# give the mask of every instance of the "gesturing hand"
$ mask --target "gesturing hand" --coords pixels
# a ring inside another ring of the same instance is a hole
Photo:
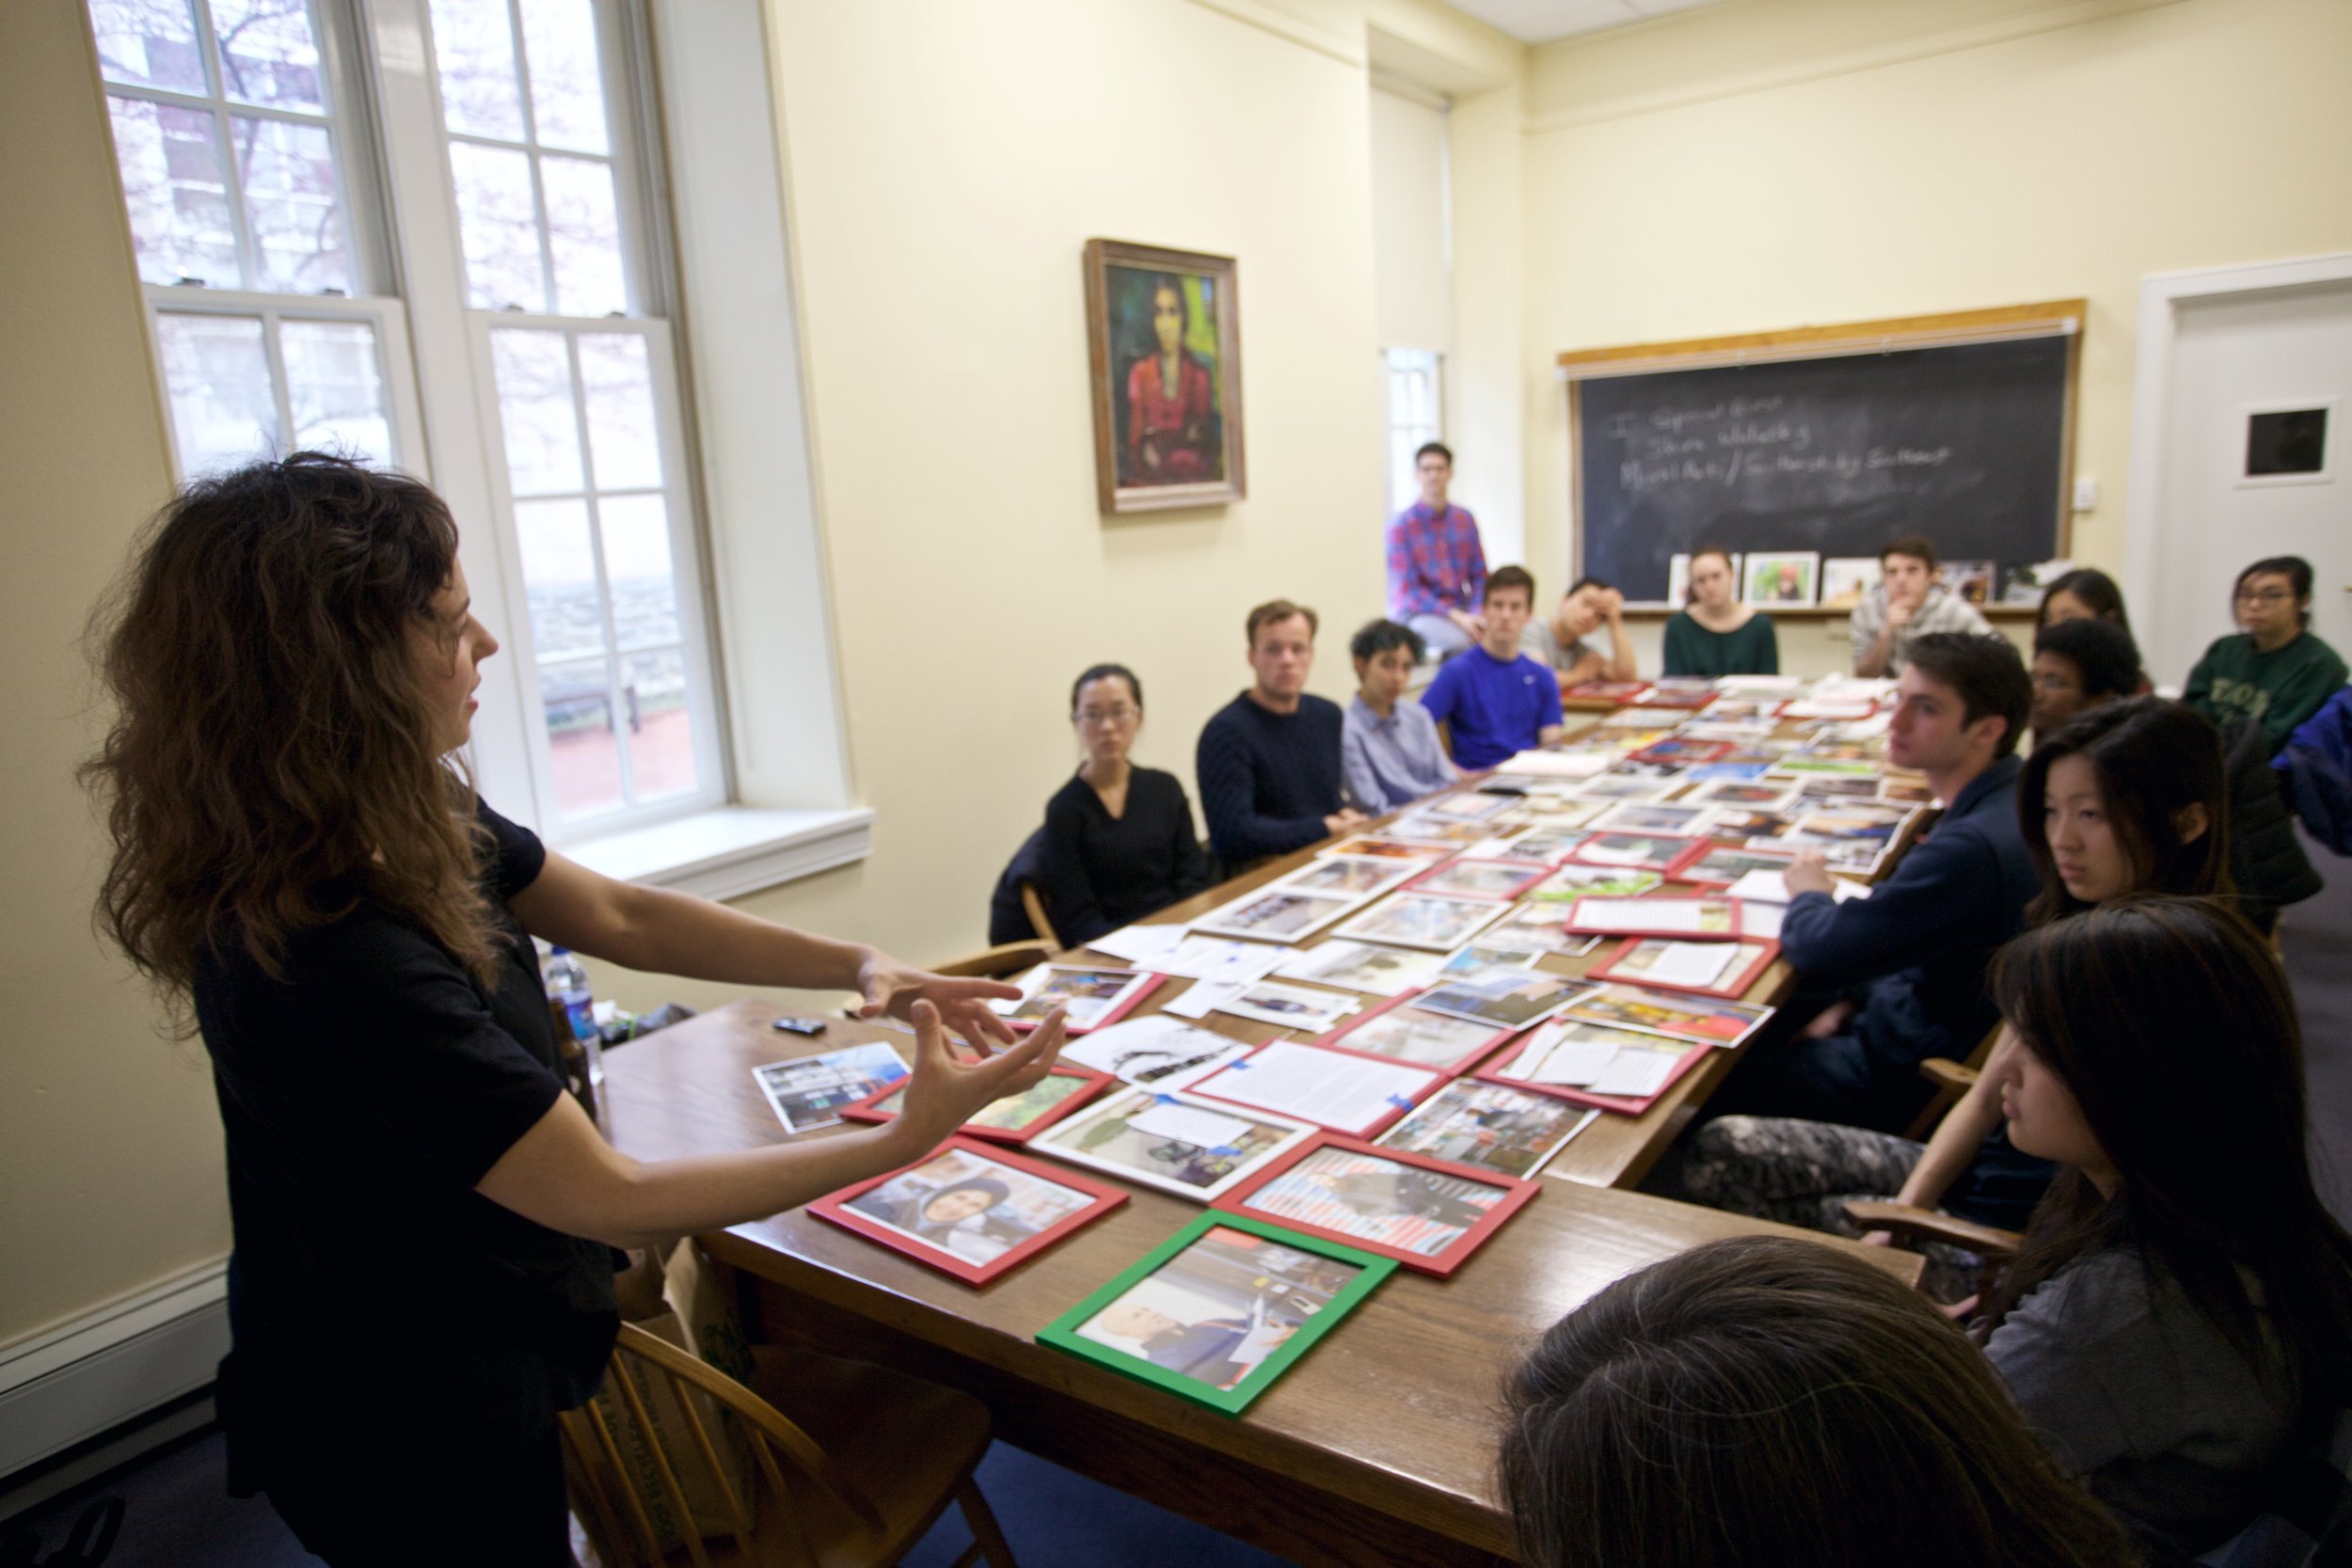
[[[858,983],[864,999],[858,1016],[869,1019],[884,1014],[913,1023],[912,1007],[918,1002],[930,1002],[947,1028],[976,1048],[985,1049],[991,1042],[1009,1043],[1015,1037],[1013,1029],[987,1005],[991,999],[1017,1000],[1021,993],[1018,988],[999,981],[945,976],[903,966],[879,952],[860,969]]]
[[[914,1070],[907,1084],[898,1122],[910,1148],[927,1152],[989,1103],[1022,1092],[1041,1081],[1055,1062],[1065,1037],[1063,1011],[1056,1009],[1018,1045],[993,1053],[983,1045],[981,1056],[960,1058],[952,1048],[938,1007],[926,999],[912,1002],[907,1015],[915,1034]]]
[[[1818,850],[1806,849],[1797,852],[1783,874],[1784,884],[1792,897],[1806,893],[1830,894],[1833,890],[1833,881],[1826,868],[1826,858]]]

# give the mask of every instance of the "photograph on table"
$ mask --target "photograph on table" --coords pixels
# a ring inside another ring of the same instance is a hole
[[[992,1102],[962,1123],[961,1131],[968,1135],[998,1142],[1025,1143],[1118,1082],[1109,1074],[1058,1061],[1043,1079],[1025,1090]],[[899,1115],[905,1092],[904,1082],[886,1086],[839,1113],[845,1120],[884,1122]]]
[[[1576,863],[1650,872],[1663,878],[1672,876],[1681,865],[1705,854],[1710,846],[1706,839],[1621,832],[1597,832],[1577,848],[1573,858]]]
[[[752,1069],[756,1082],[787,1132],[799,1132],[839,1124],[843,1109],[907,1078],[909,1069],[891,1045],[877,1041],[829,1051],[811,1056],[764,1065]]]
[[[1275,973],[1281,977],[1388,997],[1432,984],[1444,960],[1438,954],[1335,938],[1292,955]]]
[[[1562,1016],[1727,1048],[1740,1043],[1772,1016],[1773,1008],[1759,1005],[1719,1000],[1616,983],[1575,1001]]]
[[[1354,856],[1317,857],[1308,864],[1271,882],[1265,890],[1366,900],[1396,886],[1417,874],[1419,864],[1386,857]]]
[[[1798,784],[1798,799],[1792,810],[1803,811],[1827,801],[1879,801],[1882,779],[1873,774],[1837,777],[1807,777]]]
[[[1400,1266],[1391,1259],[1240,1215],[1214,1213],[1202,1215],[1037,1335],[1041,1342],[1231,1415],[1239,1414]]]
[[[1434,895],[1407,890],[1391,895],[1335,928],[1337,937],[1450,953],[1491,924],[1509,906],[1490,900]]]
[[[1592,950],[1600,938],[1568,931],[1559,904],[1549,901],[1517,904],[1505,917],[1488,928],[1481,941],[1504,948],[1540,948],[1542,952],[1576,958]]]
[[[1450,1083],[1383,1134],[1377,1145],[1515,1178],[1534,1178],[1565,1145],[1597,1118],[1598,1109],[1573,1105],[1557,1097],[1532,1093],[1512,1085],[1462,1077]]]
[[[1261,980],[1214,1003],[1214,1010],[1282,1027],[1318,1035],[1327,1032],[1343,1019],[1360,1008],[1359,1000],[1327,990],[1314,990],[1272,980]]]
[[[1535,942],[1515,942],[1481,937],[1446,958],[1432,985],[1459,978],[1474,978],[1494,971],[1527,971],[1536,969],[1546,951]]]
[[[1693,1069],[1714,1048],[1709,1044],[1673,1039],[1577,1019],[1557,1019],[1529,1033],[1520,1042],[1491,1059],[1477,1074],[1478,1080],[1524,1089],[1580,1105],[1639,1116],[1677,1079]]]
[[[1891,843],[1913,815],[1913,808],[1855,801],[1808,810],[1798,816],[1791,832],[1820,840],[1871,843],[1881,845]]]
[[[1166,1090],[1180,1088],[1254,1048],[1248,1042],[1198,1027],[1164,1013],[1123,1021],[1064,1044],[1059,1060],[1090,1070],[1104,1072],[1138,1086]]]
[[[1549,875],[1553,868],[1549,862],[1497,859],[1473,860],[1465,856],[1418,874],[1406,886],[1414,894],[1452,897],[1509,901]]]
[[[1799,786],[1791,783],[1767,783],[1751,779],[1727,777],[1705,779],[1674,803],[1683,806],[1737,806],[1763,812],[1779,812],[1797,800]]]
[[[1837,778],[1874,779],[1881,769],[1881,763],[1875,760],[1823,756],[1802,752],[1790,752],[1781,757],[1765,776],[1769,779],[1806,780],[1820,778]]]
[[[1555,828],[1547,823],[1534,826],[1525,835],[1507,842],[1504,853],[1497,858],[1536,863],[1549,866],[1555,865],[1567,857],[1586,835],[1582,832]]]
[[[1598,816],[1593,825],[1595,834],[1618,833],[1666,835],[1688,838],[1706,835],[1713,808],[1693,804],[1626,802]]]
[[[1710,888],[1724,888],[1754,871],[1784,872],[1793,859],[1793,850],[1767,851],[1752,841],[1747,848],[1712,847],[1706,854],[1692,861],[1675,872],[1675,881]]]
[[[1263,977],[1281,962],[1288,948],[1243,939],[1202,935],[1189,931],[1173,946],[1155,956],[1149,967],[1165,975],[1223,985],[1244,985]]]
[[[1318,894],[1269,888],[1246,895],[1214,910],[1192,922],[1196,932],[1288,943],[1311,934],[1359,906],[1364,901],[1360,895]]]
[[[1386,830],[1388,835],[1397,840],[1447,847],[1451,852],[1491,836],[1486,826],[1478,822],[1418,812],[1391,822]]]
[[[1820,559],[1818,552],[1799,551],[1791,552],[1749,552],[1744,564],[1742,600],[1750,605],[1767,607],[1812,606],[1818,596]]]
[[[1476,976],[1447,980],[1414,998],[1416,1007],[1510,1030],[1523,1029],[1546,1018],[1575,998],[1595,989],[1591,981],[1541,970],[1492,970]]]
[[[1217,1198],[1213,1207],[1223,1212],[1260,1218],[1393,1259],[1411,1270],[1442,1277],[1452,1274],[1539,1189],[1534,1180],[1505,1178],[1347,1137],[1325,1133]]]
[[[1596,979],[1726,999],[1740,998],[1778,954],[1778,941],[1744,937],[1732,942],[1681,940],[1671,938],[1633,938],[1594,963],[1588,973]]]
[[[1644,870],[1579,864],[1571,860],[1529,892],[1526,901],[1533,903],[1565,904],[1586,895],[1634,896],[1661,885],[1663,879],[1659,874]]]
[[[1460,790],[1422,804],[1418,809],[1419,814],[1432,817],[1480,822],[1486,822],[1509,811],[1518,801],[1514,795],[1469,790]]]
[[[1650,802],[1661,800],[1678,787],[1677,782],[1671,778],[1608,773],[1585,781],[1576,791],[1577,798],[1592,800]]]
[[[1402,1062],[1452,1074],[1463,1071],[1512,1033],[1507,1026],[1423,1011],[1409,997],[1400,998],[1346,1023],[1315,1043],[1325,1048]]]
[[[1164,979],[1154,972],[1042,963],[1011,979],[1024,992],[1018,1000],[996,1000],[988,1005],[1016,1029],[1033,1028],[1057,1007],[1065,1011],[1067,1031],[1075,1035],[1116,1022]]]
[[[1820,607],[1824,609],[1851,610],[1881,579],[1881,563],[1876,558],[1830,558],[1822,561]]]
[[[1189,1092],[1204,1100],[1236,1104],[1356,1136],[1371,1137],[1385,1129],[1442,1083],[1446,1075],[1415,1066],[1361,1053],[1346,1053],[1279,1039],[1201,1079]]]
[[[1564,700],[1583,704],[1604,704],[1621,705],[1635,702],[1649,689],[1648,683],[1637,681],[1592,681],[1571,688],[1563,693]]]
[[[808,1212],[973,1285],[984,1284],[1128,1199],[1126,1193],[958,1136],[915,1165],[851,1186],[808,1204]]]
[[[1581,833],[1577,832],[1611,806],[1611,801],[1575,799],[1565,795],[1530,795],[1523,802],[1522,811],[1532,824],[1531,836],[1545,832],[1564,837],[1581,838]],[[1546,858],[1532,853],[1528,858]]]
[[[1718,761],[1735,749],[1729,740],[1698,738],[1683,734],[1677,734],[1654,742],[1629,754],[1629,760],[1668,767],[1686,767],[1703,765]]]
[[[1355,857],[1425,863],[1446,858],[1451,851],[1443,846],[1376,835],[1355,835],[1318,852],[1318,858]]]
[[[1565,922],[1570,931],[1611,936],[1655,936],[1700,939],[1728,939],[1740,935],[1740,910],[1736,903],[1726,898],[1699,895],[1661,895],[1636,898],[1596,896],[1581,898],[1571,904]]]
[[[1314,1130],[1300,1123],[1198,1101],[1184,1094],[1144,1089],[1118,1090],[1037,1136],[1028,1148],[1198,1202],[1212,1198],[1276,1155],[1311,1137]]]
[[[1708,825],[1707,836],[1717,841],[1745,841],[1774,836],[1788,830],[1793,824],[1793,819],[1786,814],[1768,810],[1731,806],[1717,806]]]

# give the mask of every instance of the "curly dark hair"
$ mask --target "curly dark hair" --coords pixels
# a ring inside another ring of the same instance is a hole
[[[102,749],[81,768],[82,781],[102,800],[114,852],[97,902],[99,926],[178,1006],[200,964],[242,951],[277,977],[291,938],[342,917],[363,895],[415,922],[482,979],[492,974],[493,924],[476,878],[483,852],[473,823],[471,783],[439,754],[419,673],[421,653],[452,641],[433,609],[454,566],[458,532],[445,503],[420,482],[305,451],[189,484],[147,528],[129,568],[92,620],[95,663],[117,710]]]

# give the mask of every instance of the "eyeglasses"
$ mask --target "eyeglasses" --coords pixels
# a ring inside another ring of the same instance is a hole
[[[1127,723],[1138,718],[1141,710],[1131,705],[1121,705],[1111,708],[1079,708],[1074,716],[1078,722],[1092,726]]]
[[[2295,596],[2290,590],[2274,589],[2240,589],[2234,595],[2236,602],[2242,604],[2277,604],[2284,602]]]

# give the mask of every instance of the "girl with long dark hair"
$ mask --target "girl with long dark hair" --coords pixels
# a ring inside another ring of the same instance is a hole
[[[2213,899],[2127,898],[2029,932],[2002,951],[1991,975],[1995,1002],[2019,1041],[1996,1073],[2013,1142],[2062,1166],[1977,1330],[2027,1419],[2060,1465],[2152,1541],[2186,1557],[2234,1535],[2263,1505],[2282,1466],[2352,1395],[2352,1240],[2323,1206],[2310,1176],[2300,1033],[2279,961],[2250,926]]]
[[[2292,733],[2347,683],[2347,666],[2339,653],[2309,630],[2314,574],[2309,561],[2287,555],[2257,561],[2242,570],[2233,586],[2232,606],[2240,632],[2216,640],[2189,673],[2183,700],[2224,729],[2249,719],[2260,725],[2267,752],[2276,755]]]
[[[976,1110],[1042,1077],[1062,1037],[1058,1015],[1018,1047],[985,1004],[1013,988],[927,974],[869,947],[801,933],[681,894],[616,883],[571,862],[479,800],[458,763],[494,638],[473,614],[449,510],[421,483],[313,452],[192,484],[161,514],[101,618],[102,672],[117,713],[86,778],[103,799],[113,851],[98,909],[102,925],[209,1050],[224,1128],[234,1240],[229,1295],[233,1344],[217,1384],[234,1492],[264,1491],[308,1548],[336,1565],[472,1560],[550,1567],[570,1562],[555,1417],[596,1390],[616,1332],[612,1250],[759,1218],[918,1159]],[[914,1024],[914,1073],[899,1119],[830,1139],[642,1165],[612,1149],[564,1087],[532,936],[631,967],[739,984],[857,990],[867,1017],[888,1013]],[[948,1049],[951,1028],[978,1053],[966,1062]]]

